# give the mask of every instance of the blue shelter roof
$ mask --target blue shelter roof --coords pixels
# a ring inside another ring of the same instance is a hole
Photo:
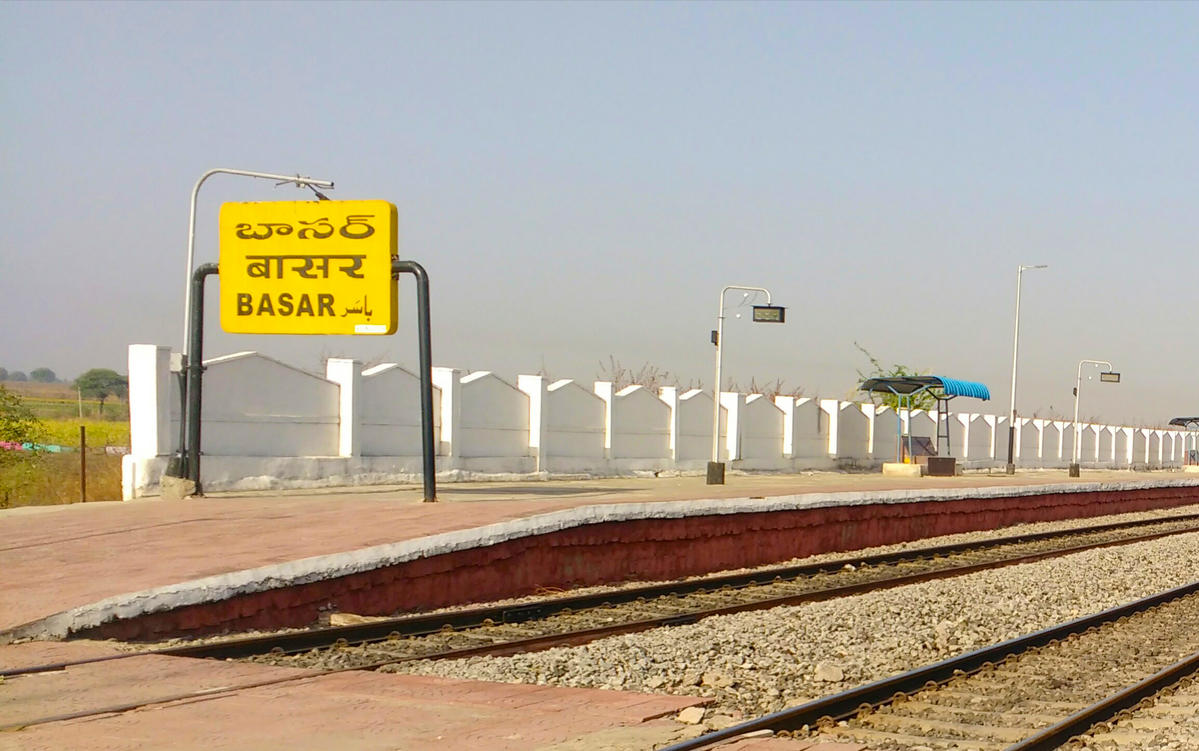
[[[942,377],[936,376],[941,382],[942,388],[947,396],[963,396],[975,398],[982,400],[990,400],[990,393],[988,387],[982,383]]]
[[[909,376],[880,377],[868,379],[861,384],[860,390],[875,392],[908,395],[927,390],[939,398],[952,398],[958,396],[964,396],[986,400],[990,399],[989,389],[982,383],[936,376],[913,375]]]

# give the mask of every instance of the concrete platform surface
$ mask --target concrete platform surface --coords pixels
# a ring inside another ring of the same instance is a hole
[[[8,678],[0,686],[0,749],[31,751],[42,749],[169,749],[254,750],[337,749],[347,751],[510,749],[517,751],[548,749],[650,748],[682,738],[691,730],[672,718],[684,708],[704,704],[707,699],[553,687],[459,681],[430,677],[354,672],[321,675],[310,671],[249,664],[157,656],[138,657],[76,666],[60,671]],[[50,722],[38,721],[76,713],[88,716]],[[13,646],[0,648],[0,660]]]
[[[420,486],[342,490],[226,493],[179,501],[146,500],[20,508],[0,512],[0,634],[26,624],[121,595],[199,581],[188,596],[210,587],[206,577],[227,577],[211,583],[211,587],[257,586],[262,578],[279,577],[284,564],[293,575],[315,577],[336,564],[321,557],[440,536],[443,549],[482,544],[506,534],[529,534],[528,524],[518,532],[492,531],[481,537],[470,531],[520,520],[551,519],[553,512],[586,509],[650,508],[657,514],[723,513],[735,507],[773,512],[783,505],[861,503],[874,499],[1030,493],[1040,487],[1081,488],[1199,485],[1199,479],[1177,473],[1087,472],[1080,483],[1063,472],[1032,471],[1011,476],[976,474],[947,478],[896,478],[874,474],[732,475],[725,486],[707,486],[701,477],[442,484],[438,503],[422,503]],[[376,563],[343,555],[336,565],[367,567]],[[394,555],[427,556],[431,550],[410,545]],[[113,602],[105,618],[130,604]],[[555,518],[554,525],[578,523]],[[598,520],[616,518],[610,510]]]

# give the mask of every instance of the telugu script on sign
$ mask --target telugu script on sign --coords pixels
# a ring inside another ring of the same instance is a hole
[[[309,202],[226,203],[220,210],[220,243],[221,327],[232,333],[335,334],[394,334],[397,316],[396,285],[390,272],[397,245],[396,208],[386,201],[321,201]]]

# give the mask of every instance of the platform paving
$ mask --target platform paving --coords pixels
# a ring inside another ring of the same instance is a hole
[[[520,751],[574,744],[579,748],[601,748],[588,737],[621,737],[629,748],[648,748],[680,737],[686,728],[671,718],[684,708],[705,703],[704,699],[581,689],[460,681],[430,677],[357,672],[322,675],[310,671],[250,664],[158,656],[138,656],[120,660],[76,666],[65,670],[10,678],[0,685],[0,749],[106,749],[251,749],[256,750],[337,749],[347,751],[506,749]],[[49,722],[39,721],[84,712],[88,716]]]
[[[875,493],[956,489],[966,493],[1020,492],[1035,486],[1077,483],[1063,471],[945,478],[908,478],[820,473],[791,476],[730,476],[726,486],[707,486],[695,477],[458,484],[442,485],[438,504],[422,503],[419,486],[315,491],[223,493],[180,501],[146,500],[0,511],[0,630],[118,594],[448,533],[584,507],[669,502],[707,506],[719,499],[741,502],[834,493],[861,499]],[[17,749],[362,749],[513,749],[517,751],[623,751],[659,747],[698,731],[673,719],[679,711],[704,700],[595,690],[453,681],[437,678],[356,672],[329,675],[265,666],[146,655],[0,681],[0,726],[148,701],[148,707],[0,732],[0,750]],[[0,667],[10,668],[115,654],[121,648],[109,642],[40,642],[0,645]],[[1178,482],[1181,473],[1093,472],[1083,477],[1083,485],[1135,486]],[[733,747],[758,751],[851,751],[825,743],[773,738],[747,740]]]

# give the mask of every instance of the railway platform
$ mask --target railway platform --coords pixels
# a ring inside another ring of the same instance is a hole
[[[1063,472],[911,478],[829,473],[730,476],[727,486],[706,486],[696,477],[442,484],[438,503],[422,503],[420,487],[357,488],[310,491],[222,493],[181,501],[145,500],[0,511],[0,642],[0,665],[6,668],[108,654],[120,647],[93,638],[141,639],[310,623],[329,609],[367,615],[515,596],[557,587],[680,576],[961,531],[1183,505],[1199,501],[1199,479],[1176,473],[1093,472],[1079,481]],[[1,748],[428,748],[613,749],[652,748],[687,731],[675,716],[704,700],[594,690],[470,683],[388,674],[290,675],[288,669],[157,656],[78,666],[0,683],[0,694],[7,694],[0,725],[119,706],[145,694],[149,708],[47,723],[0,735]],[[755,738],[737,747],[759,751],[808,748],[807,742]],[[814,751],[856,751],[827,743]]]

